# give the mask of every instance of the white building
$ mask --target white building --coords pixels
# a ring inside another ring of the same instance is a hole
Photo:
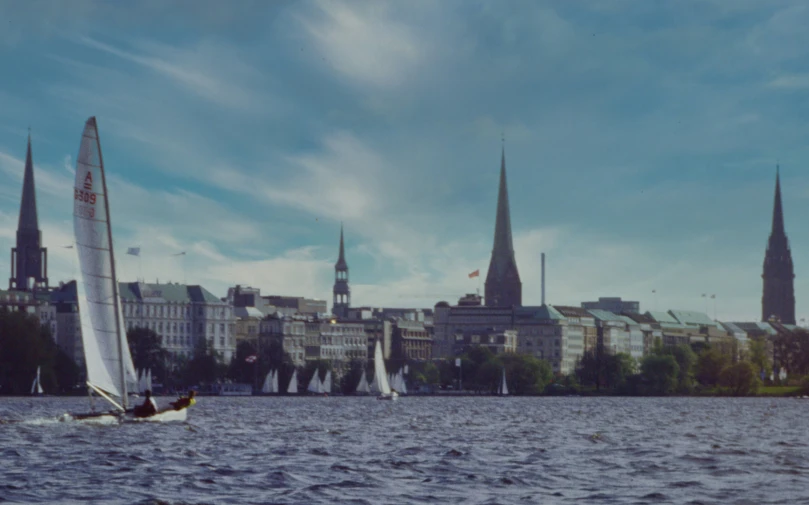
[[[139,327],[153,330],[160,336],[163,347],[174,356],[190,357],[200,339],[205,339],[213,350],[227,363],[231,360],[235,350],[235,321],[232,305],[221,300],[200,285],[185,285],[177,283],[156,284],[134,283],[119,283],[125,327],[129,330]]]

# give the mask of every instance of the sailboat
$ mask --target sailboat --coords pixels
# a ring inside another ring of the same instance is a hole
[[[40,376],[40,365],[37,368],[36,376],[32,384],[31,389],[31,395],[43,395],[44,391],[41,385]]]
[[[509,395],[509,393],[507,385],[505,372],[505,368],[502,369],[502,374],[501,383],[498,389],[498,394],[501,395]]]
[[[361,378],[356,388],[356,394],[370,394],[371,390],[367,380],[366,374],[363,368]]]
[[[327,395],[332,392],[332,374],[331,370],[327,370],[327,373],[322,383],[321,392]]]
[[[295,369],[291,378],[287,389],[287,393],[290,394],[297,394],[298,392],[298,386],[297,369]]]
[[[261,392],[263,394],[268,394],[272,392],[272,371],[269,371],[266,376],[262,387]]]
[[[322,386],[319,377],[319,370],[316,369],[313,374],[311,379],[308,385],[307,390],[308,392],[317,394],[322,392]]]
[[[168,409],[146,418],[135,418],[129,406],[128,390],[137,387],[138,380],[127,344],[116,273],[109,210],[109,200],[96,120],[92,116],[85,124],[77,160],[74,193],[74,231],[81,274],[77,289],[83,348],[86,367],[88,392],[92,401],[93,392],[105,400],[114,408],[108,412],[71,415],[74,419],[106,418],[102,421],[184,421],[187,416],[187,407],[180,410]]]
[[[399,396],[396,392],[391,390],[385,368],[384,360],[379,340],[377,340],[375,348],[374,366],[375,370],[375,376],[374,381],[379,392],[378,400],[394,400]]]

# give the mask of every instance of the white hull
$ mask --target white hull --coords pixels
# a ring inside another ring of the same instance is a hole
[[[118,424],[122,422],[126,423],[143,422],[185,422],[187,419],[187,413],[188,409],[185,408],[178,411],[172,409],[144,418],[135,417],[131,412],[124,415],[116,412],[104,413],[80,414],[64,414],[59,421],[74,421],[91,424]]]
[[[394,401],[398,399],[399,395],[394,391],[389,395],[382,394],[377,397],[378,400],[389,400]]]

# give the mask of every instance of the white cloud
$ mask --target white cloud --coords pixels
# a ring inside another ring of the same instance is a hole
[[[362,5],[356,2],[348,3],[340,1],[325,0],[316,2],[319,9],[318,16],[298,18],[314,41],[327,63],[349,80],[375,87],[396,87],[403,84],[412,74],[417,73],[430,48],[415,30],[395,18],[390,11],[391,4],[379,2]]]

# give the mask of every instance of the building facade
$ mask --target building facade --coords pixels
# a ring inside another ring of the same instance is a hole
[[[320,360],[331,361],[336,371],[345,367],[353,360],[368,360],[367,336],[363,325],[358,323],[341,322],[334,319],[325,319],[303,315],[289,316],[275,314],[268,316],[260,322],[260,340],[262,346],[275,342],[280,343],[283,349],[290,357],[296,366],[303,366],[307,361]]]
[[[191,357],[196,347],[205,341],[211,350],[218,354],[224,362],[229,362],[234,354],[235,348],[235,319],[232,306],[198,285],[185,285],[176,283],[160,284],[150,284],[140,282],[118,283],[126,329],[145,328],[153,330],[160,336],[163,347],[174,357]]]
[[[637,301],[627,301],[623,300],[619,297],[599,297],[598,301],[586,302],[581,302],[581,307],[588,310],[603,310],[615,313],[616,314],[628,313],[635,314],[640,313],[640,303]]]

